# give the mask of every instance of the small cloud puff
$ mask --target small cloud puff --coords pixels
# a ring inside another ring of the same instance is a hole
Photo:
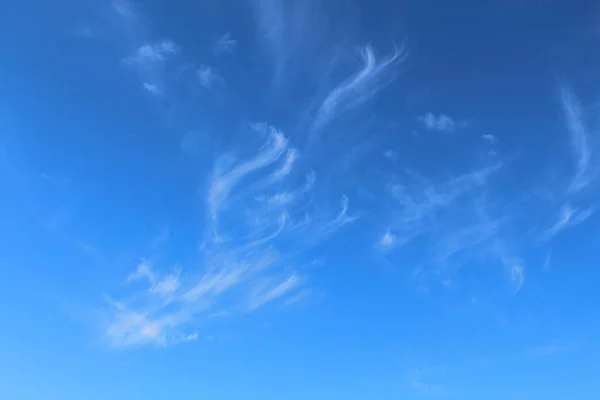
[[[491,134],[483,134],[482,137],[483,140],[490,144],[492,144],[496,143],[497,140],[496,136],[495,136]]]
[[[428,130],[444,132],[450,132],[454,131],[457,125],[456,121],[447,115],[441,114],[437,116],[431,113],[428,113],[423,116],[419,117],[419,119],[424,125]]]
[[[154,95],[157,95],[161,93],[161,92],[157,85],[146,82],[144,82],[143,85],[144,89],[148,91],[150,93]]]
[[[395,244],[396,240],[396,236],[393,234],[388,230],[378,241],[378,245],[383,248],[389,248],[393,246]]]
[[[169,57],[175,55],[178,51],[178,46],[171,40],[166,39],[155,43],[146,43],[138,48],[134,54],[126,60],[127,62],[139,65],[149,65],[164,62]]]
[[[214,44],[213,51],[215,55],[221,55],[225,54],[232,53],[234,49],[237,44],[237,41],[231,38],[231,33],[227,32]]]

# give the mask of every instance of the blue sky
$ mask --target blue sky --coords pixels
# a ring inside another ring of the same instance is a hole
[[[597,2],[525,1],[278,1],[274,0],[178,1],[7,1],[0,8],[0,185],[0,304],[0,397],[8,399],[432,399],[596,399],[600,390],[600,313],[598,249],[599,154],[600,6]]]

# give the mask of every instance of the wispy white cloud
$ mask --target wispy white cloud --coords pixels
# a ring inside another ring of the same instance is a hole
[[[209,212],[212,219],[216,220],[219,211],[222,205],[235,185],[245,177],[254,172],[270,165],[279,159],[284,153],[288,145],[288,141],[282,132],[270,127],[266,128],[268,137],[267,143],[262,147],[261,152],[251,159],[241,163],[228,170],[225,167],[223,162],[215,168],[209,190],[208,201]]]
[[[209,66],[205,65],[201,65],[197,70],[198,79],[201,85],[208,89],[214,89],[217,85],[221,86],[224,82],[223,78],[221,77],[215,69]]]
[[[483,134],[482,137],[483,140],[490,144],[493,144],[497,142],[497,137],[491,134]]]
[[[259,284],[249,301],[249,309],[254,310],[270,302],[286,295],[297,288],[302,284],[302,279],[298,276],[294,274],[273,286],[268,286],[264,283]]]
[[[347,197],[342,196],[340,209],[334,214],[314,207],[311,193],[316,183],[315,172],[311,170],[302,171],[306,178],[304,183],[297,183],[291,170],[299,167],[294,161],[297,156],[296,150],[289,145],[289,139],[280,131],[266,124],[256,124],[250,133],[266,140],[243,160],[229,155],[218,157],[206,189],[206,209],[208,217],[201,252],[203,259],[201,268],[177,268],[168,272],[146,260],[141,261],[127,279],[134,293],[119,302],[110,302],[109,318],[106,325],[106,336],[113,346],[164,345],[188,341],[189,331],[196,332],[198,321],[217,315],[234,315],[253,311],[276,302],[285,303],[309,289],[304,286],[307,280],[303,264],[295,258],[357,218],[348,214],[349,202]],[[246,145],[244,153],[250,152]]]
[[[113,302],[113,311],[106,329],[106,335],[111,346],[116,347],[147,345],[164,345],[166,342],[166,336],[164,330],[165,327],[163,321],[151,319],[147,313],[141,313],[130,310],[121,303]]]
[[[157,279],[151,266],[146,260],[142,260],[138,265],[135,271],[128,276],[127,281],[132,282],[140,280],[147,280],[151,285],[155,284]]]
[[[208,300],[212,301],[212,298],[221,294],[227,291],[231,288],[241,283],[248,269],[246,265],[245,265],[222,268],[216,273],[211,272],[207,273],[191,288],[184,293],[182,299],[187,302],[196,302],[200,300]]]
[[[139,15],[135,8],[131,2],[127,0],[116,0],[112,2],[112,7],[115,12],[121,17],[125,19],[130,21],[134,21],[138,19]]]
[[[392,201],[392,214],[397,237],[402,238],[405,243],[411,239],[435,229],[439,218],[452,217],[447,212],[457,206],[459,200],[463,200],[469,196],[478,195],[485,185],[490,176],[501,167],[502,163],[496,163],[440,182],[434,183],[422,176],[411,172],[397,177],[388,184],[387,190]]]
[[[160,230],[160,231],[157,235],[152,241],[152,245],[155,247],[162,246],[166,244],[170,240],[171,236],[171,229],[167,226],[163,226]]]
[[[169,295],[174,293],[178,290],[180,286],[179,273],[174,273],[167,275],[157,282],[150,288],[150,292],[159,295],[164,296]]]
[[[345,225],[353,222],[358,219],[358,215],[349,215],[348,212],[349,206],[349,202],[348,197],[344,195],[341,199],[341,209],[337,217],[323,225],[321,232],[326,235],[331,234]]]
[[[127,277],[127,282],[130,283],[142,280],[147,282],[150,286],[148,290],[150,293],[163,296],[171,294],[178,290],[180,285],[179,276],[179,271],[162,276],[156,273],[149,262],[146,260],[142,260],[138,265],[135,271]]]
[[[120,312],[116,314],[114,321],[107,327],[107,334],[111,341],[111,345],[116,347],[146,344],[164,344],[165,340],[164,336],[161,331],[159,326],[156,322],[148,321],[141,315],[130,312]]]
[[[590,135],[585,123],[580,103],[577,97],[570,87],[562,84],[559,88],[559,95],[565,118],[570,138],[571,147],[576,161],[576,171],[569,188],[568,192],[576,192],[586,187],[595,176],[596,171],[589,170],[592,158],[592,154],[590,142]]]
[[[285,61],[285,42],[290,40],[285,36],[285,28],[290,29],[298,26],[294,25],[286,24],[286,15],[284,9],[283,3],[273,0],[260,0],[253,3],[257,12],[258,26],[262,37],[267,43],[276,64],[276,69],[280,69]]]
[[[144,89],[148,91],[150,93],[154,95],[157,95],[161,93],[161,92],[157,85],[152,83],[144,82],[143,85]]]
[[[295,67],[295,61],[303,56],[309,56],[321,44],[320,39],[324,40],[329,22],[324,16],[327,12],[319,7],[320,2],[294,1],[285,3],[277,0],[258,0],[252,2],[255,14],[259,38],[262,46],[271,58],[273,70],[273,80],[277,82],[284,78],[289,69]]]
[[[314,293],[312,290],[305,288],[301,288],[294,293],[289,295],[286,299],[283,304],[285,307],[289,307],[296,306],[301,304],[305,304],[308,300],[314,297]]]
[[[282,192],[284,193],[278,193],[272,196],[267,199],[269,206],[275,207],[285,205],[293,201],[295,196],[291,193],[287,192]]]
[[[178,53],[178,46],[173,41],[166,39],[152,43],[146,43],[142,45],[129,57],[125,61],[128,63],[140,66],[150,66],[155,64],[162,63],[174,55]]]
[[[214,45],[213,50],[216,55],[220,55],[227,54],[233,52],[233,51],[237,44],[236,40],[232,39],[230,32],[227,32],[217,40],[217,41]]]
[[[295,149],[291,147],[286,153],[283,164],[279,169],[272,173],[270,179],[275,182],[279,181],[284,178],[290,173],[292,169],[294,164],[299,156],[299,152]]]
[[[541,235],[540,239],[544,241],[551,239],[567,228],[581,224],[591,216],[594,212],[594,208],[588,208],[583,210],[575,209],[569,204],[564,204],[556,218],[556,222]]]
[[[384,157],[391,160],[396,159],[398,156],[397,152],[393,150],[386,150],[384,153]]]
[[[516,292],[520,291],[525,281],[524,268],[521,264],[514,264],[509,268],[510,273],[510,277],[511,283],[515,291]]]
[[[419,119],[424,125],[426,129],[435,131],[446,132],[451,132],[455,130],[457,126],[457,122],[449,116],[442,114],[436,116],[432,113],[428,113],[423,116],[419,117]]]
[[[378,242],[378,245],[382,248],[389,248],[393,247],[396,242],[396,237],[392,232],[388,230],[381,237]]]
[[[315,123],[315,129],[319,129],[335,117],[339,115],[361,106],[387,85],[395,79],[398,73],[397,67],[403,63],[407,57],[407,53],[404,47],[395,49],[393,53],[385,57],[381,60],[377,60],[373,48],[369,45],[363,48],[361,52],[361,56],[364,63],[362,69],[354,74],[330,91],[323,101],[318,111]]]
[[[199,337],[198,333],[196,332],[194,332],[194,333],[186,335],[184,338],[185,341],[196,341]]]
[[[548,252],[546,255],[542,269],[543,271],[547,271],[551,269],[551,252]]]
[[[440,180],[433,180],[412,172],[396,172],[388,186],[388,204],[380,210],[389,230],[375,242],[379,248],[406,248],[409,244],[418,241],[420,250],[415,266],[415,276],[422,279],[450,280],[454,278],[453,274],[464,264],[476,259],[491,261],[504,271],[514,292],[520,290],[525,280],[525,270],[524,263],[518,255],[519,251],[509,246],[510,241],[505,239],[506,217],[492,218],[489,212],[491,205],[485,193],[490,189],[490,179],[502,168],[502,163],[495,163],[457,176]]]

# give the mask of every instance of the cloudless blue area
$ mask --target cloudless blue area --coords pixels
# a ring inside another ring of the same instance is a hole
[[[140,399],[515,399],[600,399],[599,216],[600,7],[596,1],[340,1],[308,0],[144,1],[6,0],[0,6],[0,264],[0,398],[13,400]]]

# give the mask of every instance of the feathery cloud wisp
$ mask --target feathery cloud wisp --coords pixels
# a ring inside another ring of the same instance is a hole
[[[296,275],[292,275],[274,286],[270,287],[262,287],[250,297],[249,308],[253,310],[257,309],[265,304],[281,297],[289,293],[301,285],[302,279]]]
[[[201,85],[208,89],[213,89],[216,85],[220,85],[224,83],[223,78],[219,75],[215,69],[209,66],[205,65],[201,65],[197,70],[198,79]]]
[[[241,179],[255,171],[268,166],[281,157],[286,150],[288,142],[282,132],[278,131],[271,127],[267,127],[268,141],[259,154],[254,158],[242,163],[227,171],[222,167],[217,167],[214,172],[212,182],[209,191],[208,202],[210,215],[213,220],[216,220],[219,210],[229,194],[231,190]]]
[[[147,345],[157,345],[161,346],[166,344],[166,338],[165,329],[168,324],[167,320],[154,319],[145,312],[138,312],[128,309],[124,304],[117,302],[112,302],[112,314],[106,328],[106,335],[110,345],[113,347],[123,347]]]
[[[299,152],[295,149],[291,147],[286,153],[283,165],[276,171],[272,173],[270,179],[274,182],[278,181],[286,177],[290,173],[292,169],[294,164],[299,156]]]
[[[494,263],[505,272],[513,289],[517,292],[524,284],[525,269],[517,251],[508,246],[508,242],[504,237],[505,218],[494,219],[490,217],[485,194],[490,178],[502,167],[502,163],[496,163],[444,180],[432,180],[413,172],[396,174],[388,186],[388,206],[382,208],[383,216],[393,236],[387,234],[377,240],[377,247],[384,248],[386,243],[395,247],[406,246],[418,239],[422,256],[416,270],[416,276],[426,278],[430,276],[444,280],[451,278],[453,271],[465,262],[474,258],[485,259],[491,256]]]
[[[120,16],[125,19],[130,20],[136,20],[138,17],[138,15],[130,1],[124,0],[115,0],[112,4],[113,10]]]
[[[397,71],[394,69],[403,63],[407,59],[407,54],[404,48],[395,49],[393,53],[378,61],[371,46],[369,45],[362,49],[361,56],[364,64],[362,69],[335,87],[324,99],[318,111],[315,123],[315,129],[319,129],[338,115],[358,107],[370,99],[379,91],[396,78]]]
[[[579,210],[574,208],[569,204],[565,204],[561,209],[554,225],[545,231],[541,236],[541,240],[546,241],[551,239],[567,228],[578,225],[582,223],[593,214],[594,210],[592,207],[584,210]]]
[[[572,89],[564,84],[559,87],[559,94],[570,137],[571,147],[576,160],[576,171],[569,188],[568,192],[577,192],[587,186],[593,177],[590,170],[590,166],[592,155],[590,145],[590,136],[585,124],[580,104],[578,99]]]
[[[203,268],[187,270],[185,274],[178,268],[173,272],[166,272],[147,261],[140,262],[127,280],[137,292],[120,302],[111,302],[105,333],[112,346],[161,345],[185,342],[200,319],[219,313],[228,315],[254,311],[278,301],[284,302],[309,290],[303,286],[308,281],[299,271],[301,264],[296,258],[356,218],[348,215],[349,200],[343,195],[340,210],[334,215],[306,205],[313,203],[312,192],[316,182],[315,171],[305,170],[306,182],[298,184],[290,178],[292,169],[300,167],[294,162],[297,156],[295,150],[289,146],[289,139],[280,131],[266,124],[253,125],[253,134],[267,141],[243,161],[224,155],[218,158],[206,191],[205,204],[208,217],[201,253],[203,258]],[[139,291],[140,284],[146,285]]]

